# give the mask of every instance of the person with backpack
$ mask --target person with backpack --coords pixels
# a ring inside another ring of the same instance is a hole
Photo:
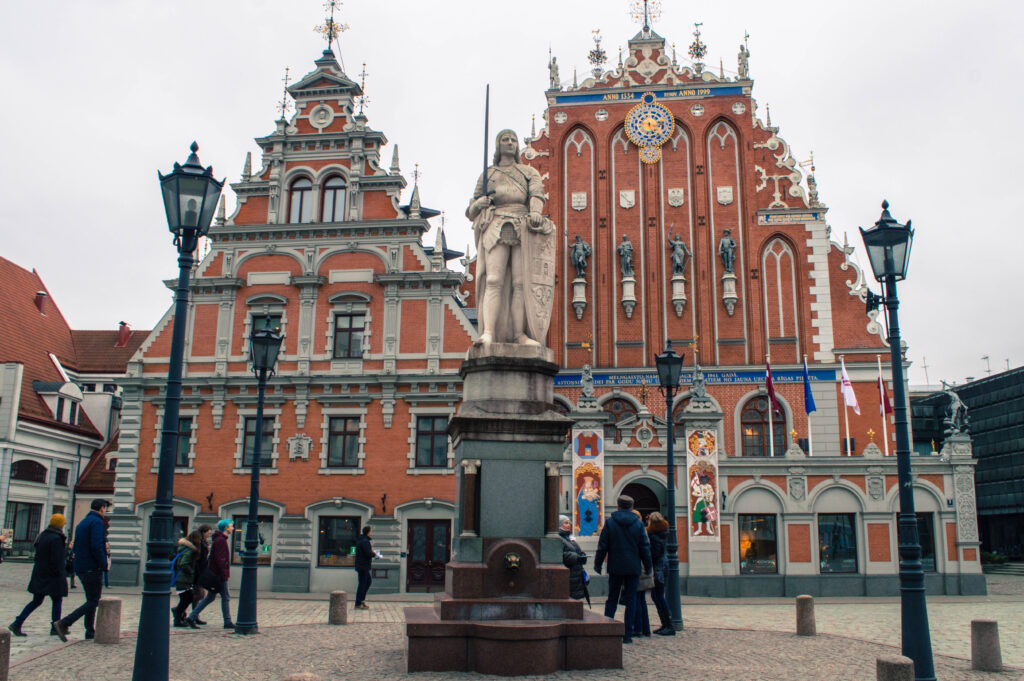
[[[198,530],[202,539],[201,543],[197,545],[199,549],[195,567],[196,582],[193,588],[193,598],[191,603],[193,614],[194,614],[199,604],[207,595],[207,591],[200,583],[200,579],[207,571],[209,560],[210,536],[214,529],[208,524],[204,524],[199,525]],[[194,620],[196,624],[203,626],[208,624],[195,615]]]
[[[51,622],[61,618],[62,598],[68,595],[65,568],[65,536],[63,530],[66,518],[60,513],[52,515],[48,527],[36,538],[34,564],[27,590],[33,594],[33,598],[7,628],[16,636],[27,636],[22,630],[22,626],[33,611],[41,605],[48,595],[51,600]]]
[[[186,619],[186,625],[191,626],[190,622],[198,623],[198,617],[201,611],[213,601],[219,593],[221,600],[221,605],[224,629],[234,629],[230,608],[230,594],[228,584],[230,573],[230,559],[231,554],[229,542],[234,529],[232,520],[225,518],[218,522],[217,531],[213,533],[208,565],[199,577],[199,585],[208,590],[208,594],[199,603]]]
[[[608,585],[609,591],[604,613],[607,618],[614,618],[621,592],[625,605],[625,624],[623,644],[633,643],[631,627],[637,602],[636,595],[639,579],[642,572],[652,570],[650,545],[642,520],[632,513],[633,498],[623,494],[617,499],[618,510],[610,516],[601,531],[594,564],[595,573],[600,574],[606,558],[608,562]]]
[[[111,504],[105,499],[94,499],[91,504],[91,510],[75,529],[74,569],[85,591],[86,602],[70,614],[53,622],[53,632],[66,643],[69,627],[84,616],[85,639],[90,640],[95,638],[95,615],[102,592],[103,584],[103,574],[109,568],[109,560],[105,549],[106,541],[106,529],[103,520],[106,513]]]
[[[196,529],[186,538],[180,538],[178,542],[178,549],[172,563],[172,588],[176,589],[180,601],[172,610],[174,619],[173,626],[178,628],[187,627],[198,629],[200,625],[193,619],[186,619],[186,612],[189,605],[195,601],[194,590],[197,585],[197,570],[200,547],[204,542],[204,537],[200,530]]]

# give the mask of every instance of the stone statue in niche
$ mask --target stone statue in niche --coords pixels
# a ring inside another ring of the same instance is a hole
[[[749,61],[750,53],[748,48],[744,45],[740,45],[738,56],[738,77],[741,79],[749,79]]]
[[[594,383],[594,379],[591,366],[589,364],[585,364],[582,369],[581,384],[581,392],[582,396],[591,398],[595,396]]]
[[[539,346],[544,342],[550,321],[554,287],[554,224],[542,214],[545,194],[541,178],[537,170],[521,163],[518,138],[514,131],[506,129],[497,134],[493,163],[479,179],[466,215],[472,221],[478,255],[477,298],[480,307],[478,344],[505,343]]]
[[[576,278],[580,279],[585,278],[585,272],[587,265],[587,260],[592,254],[592,250],[590,246],[587,242],[583,241],[580,235],[576,235],[575,240],[569,247],[571,260],[576,270]]]
[[[673,274],[684,274],[685,267],[692,254],[685,243],[677,233],[674,238],[667,243],[672,250],[671,255]]]
[[[721,257],[723,268],[726,273],[734,273],[735,254],[736,244],[735,240],[731,236],[731,229],[725,229],[719,244],[718,252]]]
[[[632,277],[634,273],[633,266],[633,246],[625,233],[622,237],[622,241],[617,248],[619,259],[621,275],[624,277]]]

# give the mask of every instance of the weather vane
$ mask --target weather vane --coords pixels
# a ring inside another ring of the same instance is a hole
[[[702,25],[702,22],[695,22],[694,40],[689,47],[689,54],[694,63],[698,76],[702,71],[704,65],[702,61],[707,52],[707,46],[701,40],[699,27]]]
[[[602,71],[602,66],[607,60],[607,56],[606,51],[602,49],[600,44],[602,39],[599,29],[592,31],[595,45],[594,49],[589,52],[588,56],[588,60],[593,67],[593,73],[595,78],[599,78]]]
[[[283,86],[282,100],[278,107],[280,112],[280,116],[283,121],[286,117],[290,107],[290,105],[288,98],[288,88],[290,77],[289,73],[290,69],[286,65],[286,72],[284,77],[282,80],[284,85]]]
[[[324,4],[324,10],[329,13],[327,18],[322,25],[315,27],[314,31],[326,37],[328,49],[330,49],[334,40],[338,39],[341,33],[349,28],[347,24],[339,24],[335,22],[334,17],[335,10],[342,4],[339,0],[327,0]]]
[[[360,88],[362,93],[359,97],[359,115],[363,115],[364,111],[364,107],[370,103],[369,99],[365,94],[365,84],[366,76],[369,75],[366,71],[366,64],[364,61],[362,72],[359,74],[361,79]]]
[[[418,162],[414,164],[414,170],[412,175],[414,182],[414,186],[418,186],[418,179],[422,176],[422,172],[420,171]]]
[[[638,23],[643,22],[643,33],[648,34],[651,30],[650,24],[658,20],[660,17],[662,9],[660,0],[632,0],[630,8],[630,13],[634,22]]]

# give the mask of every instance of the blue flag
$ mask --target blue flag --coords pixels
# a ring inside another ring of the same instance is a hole
[[[817,410],[814,401],[810,386],[810,381],[806,362],[805,358],[803,366],[804,403],[805,409],[805,413],[809,414]]]

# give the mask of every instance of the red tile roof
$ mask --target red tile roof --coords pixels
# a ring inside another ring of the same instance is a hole
[[[107,468],[107,456],[109,452],[118,450],[119,434],[116,435],[101,449],[95,451],[83,470],[76,486],[76,491],[82,493],[99,493],[112,494],[114,490],[115,472]]]
[[[149,332],[132,331],[125,347],[117,347],[118,330],[73,330],[72,335],[77,357],[77,371],[85,373],[124,373],[128,360],[145,340]]]

